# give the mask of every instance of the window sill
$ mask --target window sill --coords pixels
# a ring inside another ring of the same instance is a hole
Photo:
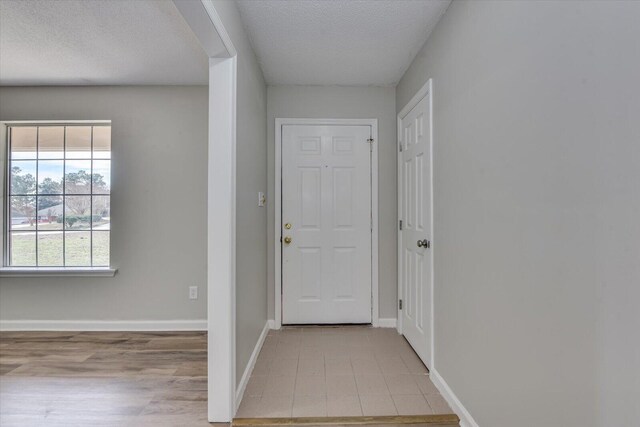
[[[113,277],[116,273],[118,269],[105,267],[84,267],[66,268],[62,267],[58,268],[54,267],[42,267],[38,268],[20,267],[0,267],[0,277],[4,278],[9,277]]]

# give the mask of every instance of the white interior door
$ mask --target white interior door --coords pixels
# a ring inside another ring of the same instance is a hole
[[[399,194],[401,195],[399,216],[402,221],[402,231],[400,231],[400,254],[399,258],[401,290],[401,304],[402,332],[426,365],[430,367],[432,354],[431,337],[432,278],[433,260],[431,250],[432,223],[431,146],[431,91],[400,120],[400,165]]]
[[[282,288],[282,321],[288,324],[370,323],[372,319],[371,304],[372,292],[371,251],[372,247],[371,214],[371,126],[285,125],[282,129]]]

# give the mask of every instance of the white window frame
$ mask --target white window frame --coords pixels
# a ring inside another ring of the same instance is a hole
[[[9,128],[14,125],[74,125],[85,124],[89,125],[100,124],[111,124],[110,120],[69,120],[65,121],[53,120],[36,120],[32,121],[0,121],[0,130],[2,134],[0,138],[0,206],[0,221],[2,225],[2,243],[0,247],[0,277],[4,278],[15,277],[64,277],[77,276],[86,277],[90,276],[107,277],[113,277],[118,270],[112,266],[106,267],[17,267],[9,266],[7,260],[8,255],[7,251],[8,247],[7,242],[9,230],[7,225],[9,213],[9,187],[8,178],[9,170],[8,137]]]

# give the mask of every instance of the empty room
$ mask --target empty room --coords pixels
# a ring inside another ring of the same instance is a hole
[[[0,0],[0,426],[340,426],[585,427],[640,426],[640,1],[627,0]]]

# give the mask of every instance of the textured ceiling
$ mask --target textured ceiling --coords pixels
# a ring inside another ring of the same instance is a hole
[[[343,85],[396,85],[448,6],[448,0],[238,0],[241,15],[261,64],[267,83],[272,84]]]
[[[107,1],[87,0],[0,0],[0,85],[117,85],[140,84],[208,84],[208,58],[171,0],[111,0]]]

